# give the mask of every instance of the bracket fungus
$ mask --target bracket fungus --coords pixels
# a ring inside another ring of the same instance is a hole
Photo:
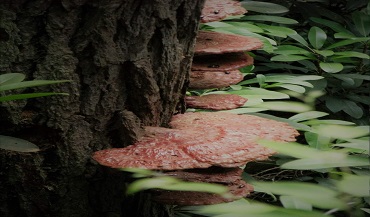
[[[199,112],[175,115],[170,123],[173,129],[158,127],[145,127],[146,135],[133,145],[123,148],[108,149],[95,152],[92,157],[100,164],[114,168],[139,168],[168,171],[168,175],[175,176],[187,181],[197,181],[223,184],[229,187],[230,193],[239,198],[248,195],[252,188],[240,179],[235,179],[235,174],[225,179],[213,168],[230,168],[230,171],[249,162],[259,160],[264,160],[276,152],[257,144],[257,140],[261,138],[270,139],[278,141],[295,141],[298,132],[288,124],[250,115],[240,115],[223,112]],[[207,193],[181,192],[177,194],[164,191],[156,191],[155,200],[165,203],[187,205],[195,205],[219,203],[234,200]],[[196,197],[192,203],[184,199],[184,197]],[[200,168],[208,168],[200,172]],[[202,178],[203,173],[207,174]]]
[[[221,203],[228,202],[248,196],[253,190],[253,186],[250,185],[243,181],[241,177],[243,170],[239,168],[228,168],[212,167],[207,169],[203,169],[181,170],[165,172],[165,175],[170,176],[186,181],[192,182],[215,183],[222,185],[227,187],[232,196],[233,197],[223,197],[219,195],[215,194],[200,192],[183,191],[175,193],[171,191],[158,190],[154,191],[153,198],[155,201],[166,204],[187,205],[204,205]]]
[[[221,33],[217,32],[203,31],[198,31],[197,39],[194,50],[195,55],[200,55],[221,54],[228,53],[241,52],[255,50],[260,48],[264,45],[260,40],[256,38],[238,35]]]
[[[247,101],[247,99],[238,95],[232,94],[208,94],[210,95],[196,96],[187,96],[185,97],[185,101],[186,105],[190,108],[196,108],[214,110],[228,110],[237,108],[244,105]]]
[[[202,12],[200,21],[203,23],[217,21],[221,20],[229,16],[241,15],[247,13],[246,9],[242,7],[240,2],[232,0],[206,0]]]
[[[249,65],[252,65],[254,61],[252,57],[247,54],[243,52],[236,52],[234,53],[229,53],[216,55],[198,56],[197,57],[193,59],[193,62],[191,68],[194,71],[226,71],[238,69]]]
[[[236,84],[243,80],[244,76],[239,70],[233,70],[229,71],[192,71],[190,74],[189,81],[189,88],[192,89],[200,89],[221,88],[226,87],[230,85]]]

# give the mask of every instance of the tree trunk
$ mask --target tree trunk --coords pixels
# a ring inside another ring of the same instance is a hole
[[[9,217],[36,217],[51,216],[55,217],[108,216],[171,216],[170,208],[150,202],[146,195],[140,193],[134,197],[128,197],[124,194],[126,177],[120,172],[101,167],[90,158],[94,151],[112,147],[123,147],[130,144],[141,135],[143,125],[166,126],[172,115],[180,110],[185,91],[200,14],[204,0],[62,0],[58,1],[42,0],[0,0],[0,73],[18,72],[25,73],[28,79],[67,79],[73,82],[39,88],[31,90],[65,92],[70,96],[58,96],[39,98],[26,101],[16,101],[0,104],[0,134],[12,136],[28,140],[38,145],[42,150],[37,153],[22,153],[0,150],[0,216]]]

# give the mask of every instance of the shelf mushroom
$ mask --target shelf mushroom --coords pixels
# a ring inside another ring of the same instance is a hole
[[[173,129],[158,127],[145,127],[146,135],[134,144],[125,148],[115,148],[98,151],[93,154],[93,158],[100,164],[106,166],[114,168],[140,168],[167,171],[177,171],[174,173],[184,174],[184,169],[193,173],[198,173],[196,169],[200,169],[204,168],[203,172],[210,168],[208,177],[212,177],[212,173],[214,167],[223,168],[234,168],[245,165],[247,163],[253,161],[266,159],[276,152],[257,144],[257,140],[262,138],[267,139],[272,139],[278,141],[295,141],[298,132],[288,124],[250,115],[240,115],[223,112],[199,112],[175,115],[170,123]],[[242,197],[250,192],[251,187],[240,180],[235,180],[235,182],[220,183],[229,187],[231,193],[235,193],[236,198]],[[221,199],[216,195],[212,195],[217,199],[206,201],[212,196],[206,194],[204,202],[198,201],[189,205],[206,204],[219,202],[223,202],[227,199]],[[198,181],[208,182],[207,178],[203,179],[198,177]],[[187,175],[182,175],[180,178],[186,179]],[[167,201],[162,197],[157,201]],[[208,178],[210,181],[216,178]],[[216,171],[215,177],[219,176]],[[185,204],[179,201],[178,204]],[[238,188],[246,188],[243,190]]]
[[[200,21],[204,23],[209,22],[218,21],[223,19],[229,16],[245,14],[248,11],[242,7],[240,2],[232,0],[206,0],[202,12],[201,19]]]
[[[196,96],[186,96],[185,99],[187,106],[193,108],[197,108],[213,110],[225,110],[234,109],[244,105],[247,101],[247,99],[241,96],[234,94],[208,94],[210,95]]]

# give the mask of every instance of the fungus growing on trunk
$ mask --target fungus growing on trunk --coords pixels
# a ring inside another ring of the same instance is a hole
[[[243,170],[239,168],[230,168],[212,167],[207,169],[196,169],[176,171],[165,172],[164,174],[170,176],[186,181],[192,182],[196,182],[215,183],[223,185],[229,188],[229,192],[234,196],[230,198],[226,198],[219,195],[215,194],[200,192],[195,192],[183,191],[174,193],[173,191],[156,190],[153,195],[154,200],[158,202],[166,204],[187,205],[204,205],[215,204],[219,203],[228,202],[248,196],[253,190],[253,187],[241,179],[241,177]]]
[[[196,96],[187,96],[185,97],[185,101],[186,105],[190,108],[196,108],[214,110],[228,110],[237,108],[244,105],[247,101],[247,99],[238,95],[232,94],[208,94],[210,95]]]
[[[198,56],[197,57],[193,59],[193,62],[191,68],[194,71],[227,71],[234,70],[250,65],[252,65],[254,61],[252,57],[247,54],[243,52],[237,52],[235,53],[229,53],[216,55]]]
[[[177,170],[209,168],[208,175],[202,177],[208,170],[178,171],[172,171],[167,174],[186,180],[217,183],[221,180],[219,172],[214,170],[213,167],[233,168],[244,165],[251,161],[268,159],[275,152],[257,144],[257,140],[261,138],[279,141],[295,141],[298,132],[287,124],[259,117],[248,115],[239,115],[223,112],[199,112],[197,113],[187,113],[174,116],[170,124],[174,129],[158,127],[145,127],[146,135],[133,145],[123,148],[108,149],[95,152],[92,157],[100,164],[114,168],[142,168],[156,170]],[[173,204],[177,201],[176,204],[196,205],[223,202],[233,200],[206,193],[182,192],[169,194],[164,191],[157,193],[156,200]],[[230,176],[223,184],[229,187],[231,193],[237,198],[243,197],[251,191],[251,187],[242,181]],[[186,197],[198,196],[198,200],[192,197],[193,203],[180,198]],[[232,173],[233,169],[227,170]]]
[[[206,0],[202,12],[200,21],[203,23],[217,21],[221,20],[229,16],[241,15],[247,13],[246,9],[242,7],[240,2],[232,0]]]
[[[222,33],[205,31],[204,31],[199,31],[197,37],[197,41],[194,49],[195,55],[202,55],[219,54],[239,52],[255,50],[260,48],[264,45],[259,39],[251,37]]]
[[[244,76],[239,70],[232,70],[230,71],[192,71],[190,72],[189,87],[191,89],[202,89],[219,88],[226,87],[230,85],[236,84],[243,80]]]

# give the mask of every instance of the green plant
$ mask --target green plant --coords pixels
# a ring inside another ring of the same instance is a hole
[[[15,93],[11,92],[26,88],[40,86],[48,85],[66,82],[69,82],[69,80],[40,80],[24,81],[26,75],[19,73],[8,73],[0,75],[0,103],[9,101],[26,99],[40,97],[56,95],[69,95],[66,93],[44,92],[38,93]],[[36,145],[28,141],[21,139],[13,137],[0,135],[0,148],[2,149],[21,152],[36,152],[40,150]]]

